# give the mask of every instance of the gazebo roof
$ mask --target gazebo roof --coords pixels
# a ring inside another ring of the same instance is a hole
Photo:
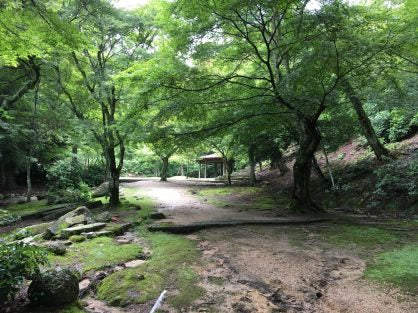
[[[200,162],[223,162],[224,159],[220,154],[216,153],[212,153],[214,154],[205,155],[200,157],[197,161]]]

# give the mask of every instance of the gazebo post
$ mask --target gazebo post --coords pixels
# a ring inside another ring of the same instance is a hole
[[[201,162],[199,162],[199,176],[198,176],[200,180],[201,176]]]
[[[205,180],[207,177],[207,161],[205,160],[204,175]]]

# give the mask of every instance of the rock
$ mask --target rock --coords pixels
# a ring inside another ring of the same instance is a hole
[[[66,252],[66,247],[63,243],[57,242],[48,242],[43,245],[43,247],[44,247],[49,251],[56,255],[64,255]]]
[[[82,235],[73,235],[69,237],[69,241],[74,242],[82,242],[86,240],[86,237]]]
[[[83,233],[92,232],[100,229],[105,227],[107,223],[92,223],[94,224],[81,225],[62,229],[59,234],[60,238],[66,239],[73,235],[79,235]]]
[[[101,213],[96,216],[95,219],[98,222],[110,222],[112,217],[111,213],[107,211],[105,211]]]
[[[91,282],[89,279],[84,279],[80,282],[79,283],[79,288],[80,292],[81,292],[89,287]]]
[[[110,230],[114,236],[120,236],[125,233],[128,229],[132,227],[133,224],[131,223],[127,223],[123,224],[114,224],[108,228],[109,232]]]
[[[91,232],[81,233],[81,235],[88,239],[92,239],[93,238],[107,236],[111,237],[113,232],[104,230],[104,231],[95,232]]]
[[[99,197],[106,196],[109,194],[109,182],[104,182],[92,191],[92,197],[95,198]]]
[[[92,216],[90,210],[83,206],[69,212],[62,216],[56,221],[45,231],[44,236],[45,239],[50,239],[55,236],[59,235],[62,230],[70,227],[76,224],[87,224],[93,222]]]
[[[165,219],[166,217],[164,213],[158,212],[154,212],[152,213],[148,216],[152,219]]]
[[[34,303],[48,305],[47,306],[68,304],[77,300],[79,292],[79,275],[76,271],[69,269],[55,270],[57,269],[51,269],[42,273],[41,273],[34,278],[31,283],[28,290],[28,298]]]
[[[30,196],[30,201],[38,201],[38,197],[36,196],[32,196],[31,198]]]
[[[133,260],[125,263],[124,266],[128,268],[135,268],[140,266],[146,262],[147,261],[143,260],[137,259],[138,260]]]
[[[26,237],[32,236],[43,233],[45,230],[52,226],[53,222],[47,222],[49,223],[45,223],[37,224],[25,227],[21,229],[14,235],[14,239],[17,240],[22,239]]]

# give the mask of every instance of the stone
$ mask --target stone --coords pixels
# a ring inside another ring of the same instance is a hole
[[[57,242],[48,242],[42,245],[44,247],[49,251],[56,255],[64,255],[66,252],[66,247],[63,243]]]
[[[146,262],[147,261],[143,260],[137,259],[138,260],[133,260],[125,263],[124,266],[127,268],[135,268],[140,266]]]
[[[93,232],[81,233],[81,235],[88,239],[96,238],[97,237],[110,236],[108,237],[112,236],[112,233],[113,232],[104,230],[105,231]]]
[[[95,198],[99,197],[106,196],[109,194],[109,182],[104,182],[92,191],[92,197]]]
[[[98,222],[110,222],[112,217],[112,214],[110,212],[106,211],[105,211],[101,213],[96,216],[95,219]]]
[[[32,236],[43,233],[45,230],[52,226],[53,222],[49,222],[47,223],[42,223],[29,226],[25,227],[21,229],[14,235],[14,239],[17,240],[22,239],[26,237]]]
[[[60,231],[60,238],[65,239],[66,239],[73,235],[79,235],[83,233],[91,232],[104,228],[106,225],[106,223],[94,223],[90,224],[71,227],[69,228],[65,228]]]
[[[115,224],[110,227],[109,226],[109,231],[111,231],[114,236],[119,236],[125,233],[128,229],[132,227],[132,223],[127,223],[123,224]]]
[[[166,217],[164,213],[158,212],[154,212],[152,213],[148,216],[152,219],[165,219]]]
[[[84,279],[80,282],[79,283],[79,287],[80,291],[82,291],[86,289],[90,286],[91,281],[88,279]]]
[[[50,306],[53,305],[62,305],[71,303],[78,299],[79,291],[79,274],[74,270],[66,268],[61,270],[51,269],[41,273],[33,278],[28,290],[28,297],[34,304],[42,304]]]
[[[90,224],[93,220],[92,215],[89,209],[88,210],[85,206],[81,206],[67,213],[62,216],[56,221],[45,231],[44,236],[45,239],[50,239],[55,236],[59,235],[62,230],[70,227],[76,224]],[[66,237],[67,238],[70,236]]]

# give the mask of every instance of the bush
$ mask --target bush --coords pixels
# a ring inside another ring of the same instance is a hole
[[[106,170],[104,166],[105,165],[97,164],[92,164],[94,165],[89,165],[82,173],[82,179],[89,187],[97,186],[104,182],[104,178],[106,174]]]
[[[374,171],[377,178],[377,180],[374,193],[387,199],[402,195],[406,195],[413,198],[418,196],[418,160],[411,160],[406,162],[405,160],[399,160],[381,167]]]
[[[11,299],[16,293],[24,279],[31,279],[40,272],[39,265],[43,265],[47,263],[47,254],[44,250],[37,247],[21,244],[23,243],[16,243],[14,244],[0,244],[0,303],[3,303]]]
[[[417,128],[418,124],[418,115],[412,116],[408,111],[400,109],[394,109],[391,111],[381,111],[374,115],[371,119],[373,127],[378,137],[382,138],[386,142],[393,142],[401,140],[408,136],[412,132]]]
[[[410,122],[411,118],[408,117],[406,113],[400,110],[396,109],[391,111],[390,116],[390,120],[389,139],[391,142],[398,141],[406,137],[408,134],[410,130]]]
[[[47,170],[48,188],[48,201],[53,203],[64,202],[80,202],[87,201],[90,197],[90,188],[82,181],[82,167],[77,158],[73,156],[74,157],[58,161]]]

